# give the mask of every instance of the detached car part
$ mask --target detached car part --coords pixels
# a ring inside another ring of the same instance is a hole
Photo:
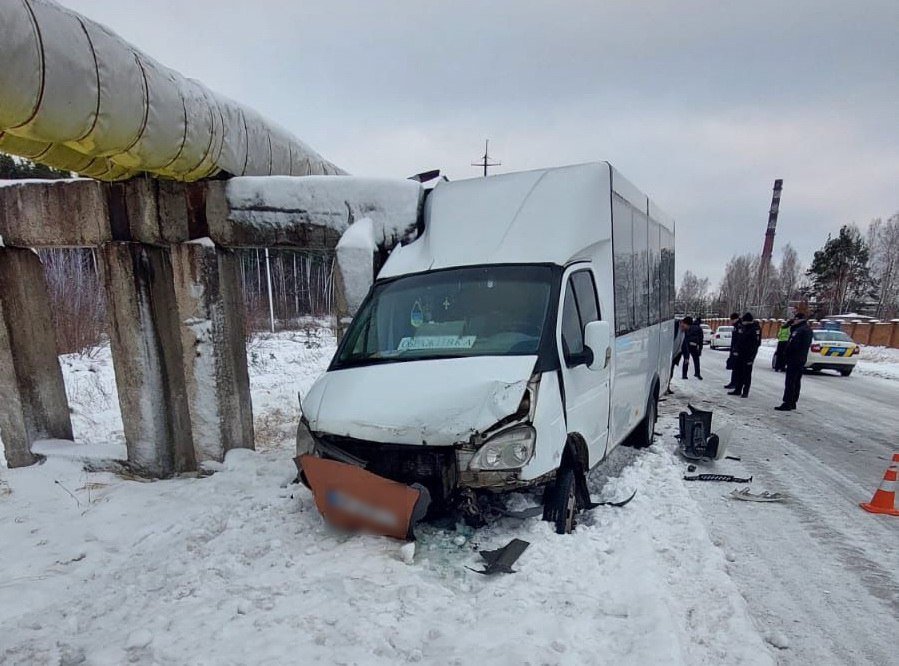
[[[505,546],[499,549],[486,551],[479,551],[480,555],[487,563],[484,569],[480,571],[466,567],[474,572],[483,575],[492,575],[498,573],[516,573],[511,567],[529,546],[529,542],[524,541],[516,538],[511,541]]]
[[[413,525],[424,517],[430,504],[430,494],[426,488],[418,484],[408,485],[389,480],[354,465],[304,454],[295,460],[304,480],[312,491],[316,506],[326,520],[337,527],[353,531],[364,531],[406,540],[414,540]]]

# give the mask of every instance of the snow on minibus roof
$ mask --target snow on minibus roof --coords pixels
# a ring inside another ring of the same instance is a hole
[[[418,240],[394,250],[378,277],[385,277],[455,266],[506,263],[550,263],[565,265],[587,255],[588,248],[611,239],[610,192],[613,182],[620,188],[622,196],[644,210],[648,199],[605,161],[578,165],[512,173],[439,184],[430,195],[425,208],[425,231]],[[668,217],[660,215],[662,223],[669,227]]]

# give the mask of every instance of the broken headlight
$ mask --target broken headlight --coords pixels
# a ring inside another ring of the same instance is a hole
[[[312,453],[314,448],[314,438],[309,427],[308,421],[304,415],[302,415],[297,429],[296,444],[296,455],[299,456],[306,454]]]
[[[469,469],[473,471],[486,471],[518,469],[524,466],[531,458],[533,454],[536,436],[534,428],[528,425],[514,427],[499,433],[489,439],[474,455],[469,464]]]

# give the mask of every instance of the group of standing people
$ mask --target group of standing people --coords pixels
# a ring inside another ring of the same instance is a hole
[[[796,409],[801,389],[801,381],[812,340],[812,331],[803,313],[798,313],[781,327],[778,336],[778,344],[774,359],[774,370],[785,371],[785,388],[781,406],[774,408],[779,411],[791,411]],[[733,327],[727,368],[731,370],[731,380],[725,387],[731,395],[748,398],[755,361],[762,339],[761,327],[752,314],[748,312],[741,316],[737,313],[730,314],[730,322]],[[704,342],[704,333],[701,327],[702,319],[686,316],[676,325],[672,371],[682,362],[682,378],[687,380],[691,358],[694,366],[694,376],[701,381],[700,359]]]

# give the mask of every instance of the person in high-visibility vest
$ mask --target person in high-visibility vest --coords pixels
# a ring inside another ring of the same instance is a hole
[[[786,366],[786,362],[784,352],[790,336],[791,327],[793,323],[793,318],[782,324],[778,332],[777,339],[778,341],[773,360],[773,366],[774,370],[779,372],[784,370]]]

